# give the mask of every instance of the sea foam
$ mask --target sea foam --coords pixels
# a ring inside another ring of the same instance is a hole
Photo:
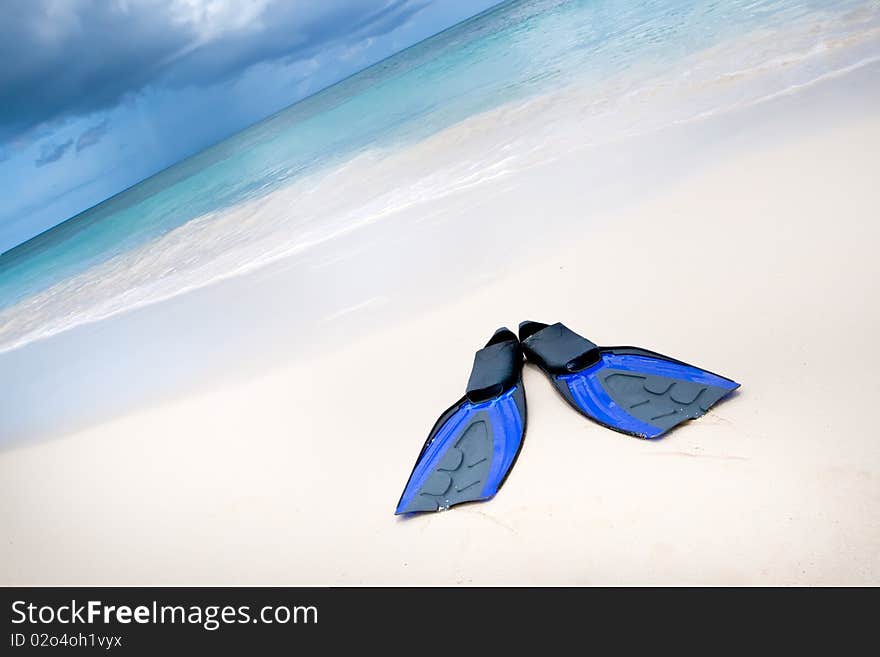
[[[849,3],[845,8],[808,12],[780,26],[754,28],[680,57],[668,69],[651,62],[599,77],[591,74],[560,76],[560,82],[535,93],[475,113],[427,135],[417,131],[386,143],[359,148],[343,161],[295,176],[283,172],[284,184],[260,187],[232,206],[205,212],[141,244],[115,254],[0,309],[0,353],[75,327],[160,301],[290,258],[394,215],[466,191],[490,185],[575,151],[655,132],[673,125],[704,120],[738,109],[755,105],[880,60],[880,10],[875,3]]]

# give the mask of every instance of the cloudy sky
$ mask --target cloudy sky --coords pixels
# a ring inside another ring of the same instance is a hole
[[[5,0],[0,25],[0,221],[0,253],[175,162],[332,83],[495,4],[498,0]]]

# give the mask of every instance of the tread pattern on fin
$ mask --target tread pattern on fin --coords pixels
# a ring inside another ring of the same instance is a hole
[[[698,383],[670,377],[604,368],[598,372],[598,377],[603,387],[612,399],[629,414],[638,419],[666,431],[684,421],[702,416],[714,404],[730,391],[727,389],[703,383]]]
[[[434,511],[448,508],[454,504],[481,499],[482,488],[489,472],[493,445],[490,424],[486,418],[474,419],[447,449],[406,510],[407,512],[424,511]]]

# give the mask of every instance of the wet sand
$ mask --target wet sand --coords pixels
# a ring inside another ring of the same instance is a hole
[[[382,326],[378,320],[389,296],[382,287],[362,290],[357,302],[304,336],[289,336],[308,357],[273,356],[268,340],[248,373],[178,397],[128,409],[49,439],[10,443],[0,454],[0,584],[879,584],[880,574],[880,449],[870,410],[880,391],[876,342],[880,329],[876,154],[880,151],[880,119],[863,117],[840,122],[809,116],[810,129],[739,148],[581,231],[554,234],[554,249],[536,248],[532,257],[484,278],[463,281],[431,304],[413,293]],[[520,459],[495,500],[404,520],[393,516],[394,506],[434,417],[462,393],[474,352],[497,326],[527,319],[564,322],[600,344],[634,344],[675,356],[741,381],[743,388],[705,416],[652,443],[606,431],[568,409],[537,369],[525,368],[529,430]],[[540,210],[575,221],[583,189],[577,186],[577,160],[530,171],[474,204],[447,198],[444,212],[501,227],[517,206],[536,234],[553,223]],[[230,281],[203,295],[201,302],[234,314],[244,283]],[[401,240],[388,230],[370,237],[393,265]],[[182,299],[147,311],[171,316],[191,300]],[[504,247],[515,250],[531,240],[527,230]],[[338,321],[349,315],[363,321],[363,332]]]

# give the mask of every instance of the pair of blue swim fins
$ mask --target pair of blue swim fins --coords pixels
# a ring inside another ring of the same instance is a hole
[[[600,347],[560,323],[549,325],[532,321],[521,322],[518,336],[505,327],[497,330],[485,347],[477,351],[465,395],[442,414],[430,432],[399,501],[395,514],[444,510],[459,503],[492,499],[510,472],[522,447],[527,421],[526,403],[522,379],[523,359],[540,367],[565,400],[580,413],[610,429],[642,438],[655,439],[684,421],[702,416],[714,404],[740,386],[736,382],[669,357],[637,347]]]

